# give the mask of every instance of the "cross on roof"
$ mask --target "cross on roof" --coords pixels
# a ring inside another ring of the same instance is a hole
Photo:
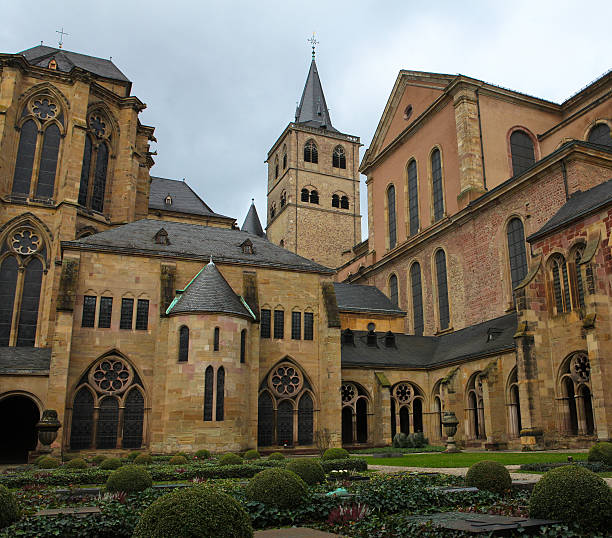
[[[62,31],[56,31],[56,33],[60,34],[59,47],[60,49],[63,48],[63,39],[64,35],[71,35],[65,32],[64,33],[63,26],[61,30]]]
[[[312,37],[307,40],[307,42],[311,43],[312,47],[312,57],[314,60],[315,56],[315,46],[320,43],[315,38],[315,34],[313,31]]]

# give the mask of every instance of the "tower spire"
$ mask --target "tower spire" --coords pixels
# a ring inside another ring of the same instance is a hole
[[[312,60],[316,59],[315,58],[315,48],[318,43],[319,45],[319,41],[317,41],[315,37],[315,33],[313,31],[312,37],[311,37],[307,40],[312,46]]]

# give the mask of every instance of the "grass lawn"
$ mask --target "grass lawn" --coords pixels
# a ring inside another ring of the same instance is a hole
[[[514,453],[494,452],[465,452],[456,454],[407,454],[401,457],[393,458],[384,458],[366,457],[368,465],[378,465],[432,468],[455,467],[468,467],[481,460],[493,460],[506,465],[530,463],[544,463],[567,462],[567,456],[572,456],[575,461],[587,459],[587,453],[539,452]]]
[[[526,474],[544,474],[544,472],[536,471],[520,470],[516,470],[518,471],[512,471],[514,472]],[[603,478],[612,478],[612,473],[611,471],[607,471],[605,472],[601,472],[595,473],[599,476]]]

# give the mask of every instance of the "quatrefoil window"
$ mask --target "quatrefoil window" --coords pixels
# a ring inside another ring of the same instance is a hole
[[[302,388],[303,381],[301,372],[291,364],[285,363],[278,366],[269,378],[270,385],[274,392],[279,396],[295,396]]]
[[[107,358],[98,362],[91,370],[89,374],[89,382],[101,392],[108,394],[115,394],[123,392],[129,387],[133,379],[133,370],[123,360],[115,358]]]
[[[354,385],[350,383],[342,384],[341,391],[342,399],[342,403],[347,404],[353,402],[356,397],[357,397],[358,393],[357,389]]]
[[[400,403],[406,403],[412,400],[412,389],[410,385],[404,383],[397,386],[395,390],[395,395],[397,399]]]
[[[104,137],[106,133],[106,124],[100,115],[91,115],[89,123],[90,127],[97,137],[100,138]]]
[[[57,105],[55,104],[47,98],[42,98],[34,101],[32,107],[32,111],[35,116],[42,120],[50,119],[56,117],[58,109]]]
[[[571,364],[570,371],[575,380],[581,382],[588,382],[590,378],[590,364],[589,360],[587,356],[583,354],[578,354],[572,358]]]
[[[41,239],[32,229],[19,229],[10,237],[10,243],[14,251],[20,254],[27,255],[35,253],[41,247]]]

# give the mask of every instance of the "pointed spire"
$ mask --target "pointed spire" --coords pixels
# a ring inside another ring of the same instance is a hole
[[[254,199],[252,199],[252,203],[241,228],[241,230],[251,234],[256,235],[260,237],[266,237],[264,232],[254,203]]]
[[[214,265],[214,263],[212,257],[212,253],[210,256],[209,264],[207,265]]]
[[[313,55],[308,75],[301,99],[296,111],[295,122],[305,124],[312,127],[325,129],[336,132],[338,131],[332,126],[330,115],[323,92],[322,85],[319,77],[316,63],[314,57],[314,48]]]

